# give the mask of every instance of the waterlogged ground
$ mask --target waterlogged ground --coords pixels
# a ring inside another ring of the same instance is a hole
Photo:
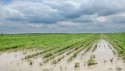
[[[94,51],[96,52],[91,53],[95,55],[95,58],[94,58],[97,63],[96,65],[93,65],[89,67],[87,65],[86,68],[85,67],[84,71],[125,71],[125,64],[122,59],[120,59],[117,55],[113,54],[114,49],[113,48],[109,43],[104,40],[100,40],[100,42],[99,42],[96,50]]]
[[[90,51],[89,51],[83,55],[81,55],[85,52],[84,51],[83,49],[82,51],[78,53],[77,57],[76,57],[70,62],[67,61],[70,55],[71,56],[71,55],[72,54],[68,55],[65,54],[69,51],[67,51],[63,54],[59,56],[58,55],[55,59],[61,56],[65,56],[61,61],[56,64],[52,64],[53,59],[48,62],[44,64],[41,63],[43,62],[42,55],[40,55],[34,58],[28,59],[24,59],[24,55],[25,56],[31,53],[39,51],[39,49],[25,50],[18,51],[14,52],[15,51],[11,52],[13,51],[9,52],[6,52],[0,53],[0,71],[125,71],[125,64],[122,59],[118,57],[118,56],[114,54],[115,50],[113,48],[111,44],[110,44],[105,40],[101,39],[101,41],[100,39],[97,45],[97,49],[93,52],[92,51],[93,46]],[[94,59],[95,60],[97,64],[89,66],[88,67],[87,62],[91,55],[94,55],[95,56]],[[77,62],[80,63],[79,67],[75,67],[75,63]],[[32,61],[32,63],[29,62]]]

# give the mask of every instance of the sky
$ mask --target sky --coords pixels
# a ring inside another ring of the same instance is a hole
[[[0,33],[42,33],[77,33],[96,32],[125,32],[125,0],[0,0]]]

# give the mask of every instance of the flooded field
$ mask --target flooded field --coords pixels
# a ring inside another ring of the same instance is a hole
[[[125,0],[0,0],[0,71],[125,71]]]
[[[114,52],[115,52],[115,50],[111,44],[107,41],[103,39],[101,39],[97,42],[95,42],[89,51],[85,52],[86,48],[84,49],[80,48],[81,51],[78,52],[77,56],[72,59],[72,61],[68,61],[69,57],[72,56],[73,52],[71,51],[75,49],[71,49],[56,57],[45,63],[44,64],[42,55],[39,55],[35,57],[27,59],[25,59],[25,56],[34,52],[37,52],[41,50],[37,49],[31,49],[16,51],[4,52],[0,54],[0,71],[125,71],[125,64],[122,59],[117,56]],[[62,57],[57,63],[52,63],[59,58]],[[97,46],[93,52],[93,49],[95,44],[97,44]],[[93,60],[94,62],[93,64],[91,61],[89,65],[89,60]],[[71,54],[67,55],[68,52],[72,52]]]

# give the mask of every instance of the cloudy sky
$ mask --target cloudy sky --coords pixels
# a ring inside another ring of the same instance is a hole
[[[125,32],[125,0],[0,0],[0,33],[20,33],[21,31],[24,33],[46,33],[58,32],[65,33],[72,32],[70,33],[81,32]]]

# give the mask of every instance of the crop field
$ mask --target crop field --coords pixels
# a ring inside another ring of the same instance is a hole
[[[0,37],[0,71],[125,71],[125,33],[102,33],[104,34],[96,33],[73,33],[75,34],[67,33],[46,33],[42,34],[1,34]]]
[[[116,33],[112,34],[108,34],[108,39],[117,51],[119,55],[119,56],[123,57],[124,61],[125,59],[125,33]]]

